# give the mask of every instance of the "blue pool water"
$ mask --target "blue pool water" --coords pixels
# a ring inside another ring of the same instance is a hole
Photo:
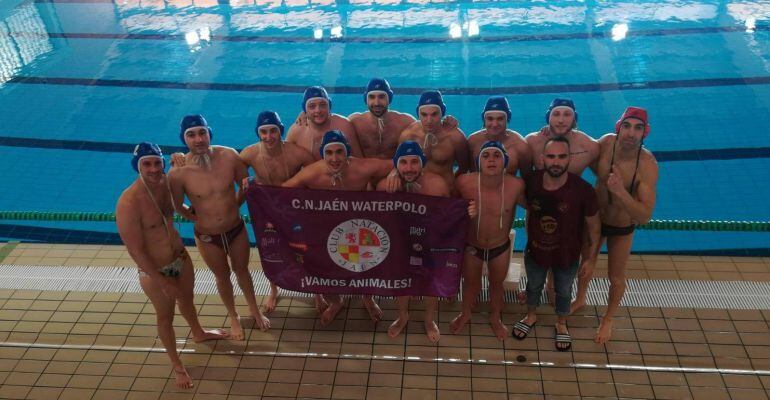
[[[648,107],[653,129],[645,144],[658,155],[661,168],[655,219],[770,220],[770,134],[765,125],[770,116],[770,1],[658,1],[640,2],[562,1],[496,2],[463,0],[442,2],[406,1],[277,2],[148,0],[25,0],[0,3],[0,162],[0,210],[77,211],[112,211],[119,193],[135,178],[127,160],[133,144],[145,140],[178,147],[178,121],[183,114],[203,113],[215,129],[215,143],[240,148],[255,142],[254,123],[257,112],[271,107],[291,122],[299,111],[303,88],[320,83],[332,91],[334,112],[346,115],[364,109],[361,89],[372,76],[388,77],[396,92],[392,108],[412,113],[422,89],[443,89],[449,113],[457,117],[465,133],[480,129],[480,111],[489,94],[506,94],[514,111],[510,127],[525,135],[542,127],[545,107],[556,96],[571,96],[578,106],[580,129],[597,138],[613,129],[614,122],[627,105]],[[770,254],[767,233],[638,231],[633,249],[640,252],[673,252]],[[117,241],[112,223],[0,221],[0,239],[103,243]],[[182,226],[183,235],[191,237],[191,226]],[[522,248],[524,235],[520,233],[515,247]]]

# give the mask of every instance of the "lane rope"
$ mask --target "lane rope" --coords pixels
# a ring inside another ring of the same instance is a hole
[[[637,227],[637,229],[648,230],[693,231],[719,231],[742,232],[770,232],[770,221],[728,221],[706,220],[652,220],[648,223]],[[115,222],[115,212],[67,212],[17,211],[0,211],[0,220],[35,221],[65,221],[88,222]],[[524,228],[524,219],[515,219],[513,228]],[[189,223],[190,221],[176,214],[174,220],[181,223]],[[250,216],[242,215],[245,222],[250,224]]]

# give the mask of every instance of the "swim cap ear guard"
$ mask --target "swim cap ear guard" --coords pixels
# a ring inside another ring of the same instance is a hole
[[[374,78],[369,81],[366,87],[364,94],[364,103],[367,104],[367,98],[369,93],[374,91],[378,91],[386,93],[388,97],[388,104],[390,105],[392,102],[394,94],[387,80],[380,78]]]
[[[276,112],[267,110],[262,112],[258,115],[255,130],[255,132],[258,136],[259,132],[259,128],[266,125],[274,125],[278,127],[282,138],[284,135],[285,128],[281,121],[280,117]]]
[[[321,158],[324,158],[324,151],[326,147],[331,144],[343,144],[346,150],[346,156],[350,156],[351,152],[351,148],[346,138],[342,132],[338,130],[331,130],[324,134],[320,148],[320,154]]]
[[[210,140],[213,139],[213,132],[211,128],[205,119],[202,115],[187,115],[182,118],[180,125],[180,139],[182,143],[186,145],[184,137],[185,132],[189,129],[195,127],[201,126],[207,129],[209,134]]]
[[[504,166],[503,170],[505,171],[507,169],[509,162],[509,156],[505,148],[500,141],[486,141],[482,146],[479,152],[477,159],[477,167],[478,165],[480,170],[481,163],[481,154],[486,150],[492,148],[496,150],[494,151],[498,151],[503,155],[504,161]]]
[[[482,121],[483,122],[485,118],[485,113],[492,111],[498,111],[505,112],[507,116],[507,122],[510,122],[511,118],[511,110],[508,102],[506,98],[502,96],[493,96],[488,99],[481,115]]]
[[[554,108],[561,107],[567,107],[573,110],[574,116],[573,125],[572,127],[573,129],[577,127],[578,115],[574,103],[572,99],[564,98],[555,98],[550,104],[548,109],[545,114],[545,123],[549,124],[550,119],[550,115]]]
[[[131,165],[134,170],[139,174],[139,164],[143,158],[151,157],[160,158],[163,165],[164,173],[165,171],[165,161],[163,158],[162,152],[158,145],[148,142],[142,142],[136,146],[133,152],[133,156],[131,160]]]
[[[624,121],[629,118],[634,118],[643,121],[645,128],[643,136],[643,139],[647,137],[649,133],[651,128],[649,123],[647,110],[639,107],[629,106],[623,113],[620,119],[616,122],[615,127],[615,133],[618,134],[621,126]]]
[[[332,108],[332,101],[327,92],[323,87],[319,86],[311,86],[306,89],[303,96],[302,109],[305,113],[307,111],[306,108],[307,102],[312,99],[321,98],[326,100],[329,106],[330,111]]]
[[[426,91],[422,93],[417,106],[416,112],[419,119],[419,111],[421,107],[428,105],[434,105],[440,108],[442,118],[446,113],[446,106],[443,100],[441,92],[436,90],[431,91]]]
[[[418,156],[421,161],[421,165],[424,167],[427,161],[422,149],[418,143],[414,141],[409,140],[401,143],[398,147],[393,157],[393,163],[394,167],[396,167],[400,158],[406,156]]]

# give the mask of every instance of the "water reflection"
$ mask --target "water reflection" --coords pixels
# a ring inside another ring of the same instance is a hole
[[[28,3],[20,6],[13,10],[11,14],[0,23],[0,83],[4,83],[11,79],[17,72],[22,67],[33,62],[39,57],[53,50],[53,46],[48,36],[45,24],[34,4]]]
[[[214,32],[226,22],[229,31],[256,32],[275,30],[288,32],[313,30],[319,28],[325,31],[324,36],[338,37],[336,27],[341,26],[343,35],[349,29],[400,29],[421,28],[434,33],[442,32],[454,38],[457,31],[451,24],[460,24],[461,36],[471,37],[490,31],[484,27],[494,27],[498,31],[522,30],[520,28],[567,27],[579,28],[585,25],[608,28],[619,23],[646,22],[694,22],[713,21],[724,11],[742,23],[750,16],[760,19],[770,19],[770,5],[766,2],[729,2],[723,5],[692,1],[624,2],[583,1],[577,2],[531,2],[525,3],[472,1],[400,0],[349,0],[345,1],[327,0],[115,0],[115,7],[122,26],[131,32],[151,30],[172,33],[181,33],[177,27],[190,24],[200,27],[205,22]]]

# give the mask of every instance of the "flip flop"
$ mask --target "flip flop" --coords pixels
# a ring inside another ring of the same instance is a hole
[[[530,325],[523,322],[525,320],[520,320],[514,324],[512,332],[513,337],[518,340],[525,340],[528,335],[536,323],[536,322]],[[524,334],[522,335],[517,335],[515,330],[518,330]]]
[[[563,352],[571,350],[572,342],[571,335],[568,333],[564,334],[560,334],[555,327],[555,346],[557,350]],[[559,347],[558,344],[566,344],[566,347]]]

